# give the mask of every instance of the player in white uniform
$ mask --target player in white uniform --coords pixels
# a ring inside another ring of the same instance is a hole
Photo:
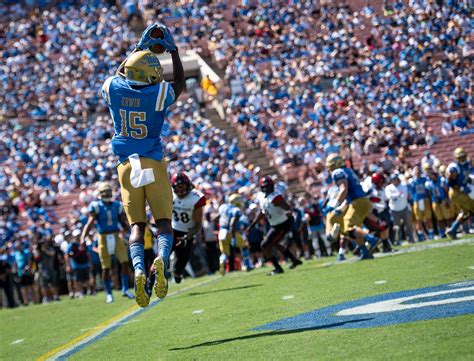
[[[173,176],[171,181],[173,190],[173,210],[172,225],[174,241],[173,244],[173,249],[175,253],[176,260],[173,271],[174,278],[176,283],[180,283],[183,277],[183,273],[186,265],[190,257],[195,234],[202,228],[203,208],[206,203],[206,198],[202,193],[194,189],[193,185],[185,173],[178,173]]]
[[[267,176],[260,179],[260,186],[263,193],[259,197],[260,212],[249,227],[248,230],[252,229],[255,225],[262,217],[266,218],[270,225],[270,229],[262,241],[261,246],[265,259],[272,262],[274,269],[270,274],[278,274],[284,272],[273,253],[274,247],[293,262],[289,268],[294,268],[303,263],[297,259],[291,251],[280,243],[285,236],[291,229],[293,218],[291,215],[291,207],[280,193],[275,192],[275,185],[271,177]]]

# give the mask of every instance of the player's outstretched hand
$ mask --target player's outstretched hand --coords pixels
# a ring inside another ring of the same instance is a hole
[[[174,40],[169,28],[162,26],[161,28],[164,34],[164,35],[163,39],[157,39],[159,44],[163,46],[166,50],[167,52],[171,52],[177,50],[177,47]]]
[[[160,25],[162,24],[154,23],[146,28],[143,32],[140,40],[137,45],[137,49],[141,50],[145,50],[149,48],[154,45],[159,44],[165,46],[161,43],[163,43],[163,39],[157,38],[152,38],[151,34],[155,29],[159,28],[163,28],[165,27]]]

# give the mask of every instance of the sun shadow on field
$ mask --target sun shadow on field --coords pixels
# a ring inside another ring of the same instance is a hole
[[[190,296],[194,296],[210,294],[215,293],[232,291],[239,290],[247,289],[251,288],[258,287],[262,286],[262,284],[254,284],[250,285],[243,286],[228,288],[215,290],[204,292],[191,292],[187,295]]]
[[[211,346],[215,346],[235,341],[239,341],[262,337],[273,336],[278,336],[319,330],[328,329],[345,325],[345,324],[361,322],[367,321],[373,318],[362,318],[364,319],[351,320],[323,325],[311,327],[289,330],[278,330],[242,336],[218,340],[204,342],[199,344],[183,347],[172,348],[168,351],[175,351],[186,350],[200,347]]]

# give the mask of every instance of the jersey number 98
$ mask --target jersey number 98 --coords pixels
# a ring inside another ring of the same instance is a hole
[[[143,139],[147,137],[148,131],[146,124],[142,124],[146,121],[146,112],[127,111],[123,109],[120,109],[121,123],[121,130],[120,135],[127,137],[131,137],[137,139]]]

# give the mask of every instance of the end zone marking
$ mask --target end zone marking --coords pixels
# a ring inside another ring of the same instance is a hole
[[[103,322],[97,326],[63,345],[59,346],[39,357],[36,361],[55,360],[65,360],[70,356],[80,351],[91,344],[101,339],[109,334],[116,329],[125,324],[130,322],[132,319],[149,310],[164,300],[158,299],[154,299],[147,308],[139,308],[136,304],[108,320]],[[179,295],[192,289],[212,283],[222,279],[222,277],[217,277],[176,291],[168,295],[168,298]]]

